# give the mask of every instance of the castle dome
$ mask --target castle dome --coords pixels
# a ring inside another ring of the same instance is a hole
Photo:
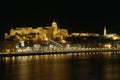
[[[57,29],[58,25],[57,27],[57,22],[54,20],[52,23],[52,27],[56,27]]]

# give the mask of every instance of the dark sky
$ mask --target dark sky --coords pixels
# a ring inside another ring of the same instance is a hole
[[[70,1],[65,0],[67,1],[52,1],[44,0],[44,2],[40,0],[40,1],[37,2],[33,1],[20,1],[16,0],[16,2],[14,1],[7,1],[5,0],[0,3],[1,10],[0,13],[0,30],[1,34],[8,31],[11,28],[22,27],[29,26],[31,27],[44,26],[42,27],[51,25],[52,21],[55,20],[58,24],[59,28],[64,28],[69,30],[69,32],[92,32],[102,34],[104,24],[105,26],[106,24],[109,33],[115,33],[120,34],[119,30],[120,22],[120,15],[119,13],[120,7],[118,2],[102,1],[96,1],[96,2],[89,0],[90,1],[83,0],[85,1],[76,1],[74,0]]]

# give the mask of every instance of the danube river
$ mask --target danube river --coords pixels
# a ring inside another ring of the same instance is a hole
[[[52,54],[44,55],[22,56],[4,57],[0,57],[0,80],[120,80],[120,52],[91,52],[92,53],[88,52],[84,53],[77,53],[59,54]]]

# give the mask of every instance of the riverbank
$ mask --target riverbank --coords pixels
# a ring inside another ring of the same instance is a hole
[[[75,53],[79,53],[83,54],[81,53],[95,52],[119,52],[120,50],[120,49],[85,49],[81,50],[68,50],[64,51],[66,50],[62,51],[56,51],[48,52],[50,51],[38,52],[18,52],[4,53],[0,53],[0,57],[6,57],[19,56],[25,56],[36,55],[40,55],[53,54],[64,54]]]

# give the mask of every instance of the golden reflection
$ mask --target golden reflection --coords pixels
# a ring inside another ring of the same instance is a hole
[[[112,77],[113,76],[112,73],[112,67],[109,63],[108,65],[104,66],[104,80],[113,80]]]
[[[52,54],[40,55],[39,56],[40,59],[61,59],[66,58],[70,58],[71,54],[64,54],[60,53],[62,54]]]
[[[115,80],[118,79],[116,80],[120,79],[119,72],[120,68],[119,70],[119,65],[115,65],[107,64],[108,65],[104,66],[104,79],[107,80]]]
[[[90,53],[73,53],[72,56],[73,57],[81,58],[82,59],[86,59],[90,57]]]
[[[12,62],[15,63],[15,57],[13,55],[12,60]]]
[[[39,55],[36,55],[35,58],[36,59],[38,60],[39,59]]]
[[[21,62],[21,61],[25,62],[29,60],[32,60],[33,58],[33,56],[18,56],[17,55],[16,60]]]
[[[11,58],[9,57],[5,57],[5,62],[8,63],[10,62]]]
[[[34,56],[28,56],[30,60],[32,60]]]
[[[40,59],[49,59],[49,57],[46,53],[46,55],[40,55]]]
[[[66,54],[64,54],[64,56],[63,55],[61,56],[61,55],[55,55],[56,58],[56,60],[54,60],[54,62],[53,62],[54,64],[52,64],[54,68],[53,68],[52,74],[53,76],[52,76],[53,80],[67,80],[68,79],[68,74],[69,72],[68,72],[68,65],[66,64],[67,61],[66,61],[67,59],[66,58],[70,57],[68,55],[66,56]],[[63,58],[63,57],[66,57],[66,58]],[[63,58],[62,60],[61,58]],[[60,58],[61,60],[59,60]],[[62,75],[61,75],[62,72]],[[61,63],[63,63],[61,64]],[[62,66],[61,66],[62,65]]]
[[[60,57],[56,54],[53,54],[54,59],[56,59]]]
[[[28,74],[30,71],[29,67],[25,65],[20,64],[19,67],[20,68],[16,70],[19,70],[17,71],[19,75],[20,74],[24,76],[19,76],[18,75],[19,79],[24,80],[29,80],[29,76],[30,77]],[[26,58],[25,56],[24,58]],[[23,57],[23,56],[22,55],[22,57]]]
[[[15,63],[15,57],[14,56],[12,57],[5,57],[1,58],[1,62],[2,61],[6,63],[11,63],[9,62]]]
[[[70,56],[75,53],[68,53],[67,56]]]
[[[17,59],[19,61],[21,61],[22,56],[18,56]]]
[[[22,59],[22,61],[25,61],[29,58],[27,56],[23,56]]]
[[[104,52],[103,54],[105,58],[109,58],[108,59],[112,57],[113,53],[111,52]]]

